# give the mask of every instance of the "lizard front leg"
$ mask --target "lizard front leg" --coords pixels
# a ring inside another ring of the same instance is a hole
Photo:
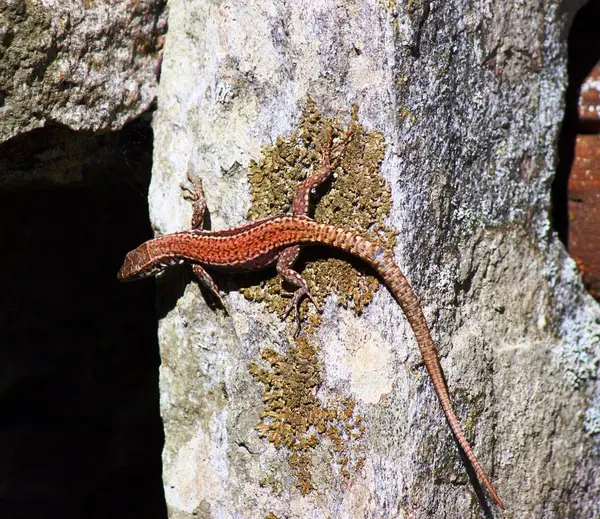
[[[183,194],[183,199],[192,201],[192,229],[202,230],[203,225],[206,212],[206,204],[203,186],[201,179],[194,179],[188,172],[187,179],[188,183],[184,184],[180,184]],[[192,264],[192,270],[199,284],[210,292],[215,298],[223,309],[227,312],[226,307],[218,291],[218,287],[208,272],[200,264]]]
[[[212,278],[205,269],[201,266],[197,264],[192,264],[192,270],[197,280],[200,285],[208,290],[215,298],[218,302],[220,306],[224,309],[227,314],[229,313],[218,291],[218,287]]]
[[[187,178],[187,183],[180,184],[180,187],[183,193],[183,198],[192,202],[192,229],[196,229],[201,230],[203,226],[206,212],[206,203],[205,196],[201,179],[194,179],[188,171]]]

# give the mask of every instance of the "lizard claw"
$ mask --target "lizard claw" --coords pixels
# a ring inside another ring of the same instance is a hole
[[[337,155],[330,165],[332,170],[336,169],[340,164],[344,155],[346,149],[353,136],[355,130],[352,127],[345,131],[341,141],[333,145],[332,135],[330,132],[329,146],[331,151],[328,153],[331,154]],[[340,150],[338,153],[338,149]]]
[[[216,294],[215,297],[214,301],[218,307],[220,307],[224,312],[227,316],[231,315],[228,309],[220,295]]]
[[[180,183],[180,187],[183,193],[183,198],[190,201],[195,202],[199,200],[204,198],[203,184],[201,179],[193,179],[188,171],[187,178],[187,183]]]
[[[300,288],[293,293],[293,298],[292,300],[285,310],[282,318],[285,319],[288,317],[292,310],[295,310],[295,314],[296,330],[293,337],[297,337],[300,331],[301,327],[300,314],[299,309],[302,299],[306,296],[314,306],[318,313],[322,313],[322,310],[312,296],[309,291],[304,289],[305,288]]]

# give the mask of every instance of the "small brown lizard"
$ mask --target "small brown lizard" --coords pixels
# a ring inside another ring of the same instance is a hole
[[[118,279],[122,281],[134,280],[158,274],[171,265],[190,262],[194,272],[200,282],[221,301],[216,284],[204,268],[235,271],[250,271],[262,269],[276,263],[278,271],[284,279],[297,287],[290,309],[295,308],[298,322],[298,306],[302,297],[307,296],[312,300],[305,281],[292,267],[301,246],[320,245],[339,249],[364,261],[375,270],[404,312],[415,335],[423,360],[451,429],[479,478],[499,507],[503,509],[504,505],[488,479],[466,439],[458,418],[453,408],[435,345],[432,339],[418,299],[407,280],[395,262],[393,256],[379,245],[348,229],[316,222],[307,216],[311,190],[329,178],[339,161],[339,157],[330,165],[328,149],[323,151],[323,165],[302,183],[295,198],[291,215],[264,218],[232,229],[217,231],[201,230],[206,206],[201,184],[197,188],[183,187],[187,198],[195,201],[191,230],[173,233],[150,240],[128,253],[118,274]]]

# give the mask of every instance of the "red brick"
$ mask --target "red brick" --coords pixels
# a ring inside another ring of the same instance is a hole
[[[569,252],[576,262],[585,284],[592,295],[596,298],[600,298],[600,135],[577,135],[574,158],[568,184],[569,237],[568,242]]]

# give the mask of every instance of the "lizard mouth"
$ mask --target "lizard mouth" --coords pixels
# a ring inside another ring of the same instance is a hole
[[[133,281],[152,276],[156,276],[169,267],[184,262],[180,257],[167,257],[160,260],[151,257],[148,251],[150,241],[141,245],[127,254],[121,267],[117,275],[117,280],[125,282]]]

